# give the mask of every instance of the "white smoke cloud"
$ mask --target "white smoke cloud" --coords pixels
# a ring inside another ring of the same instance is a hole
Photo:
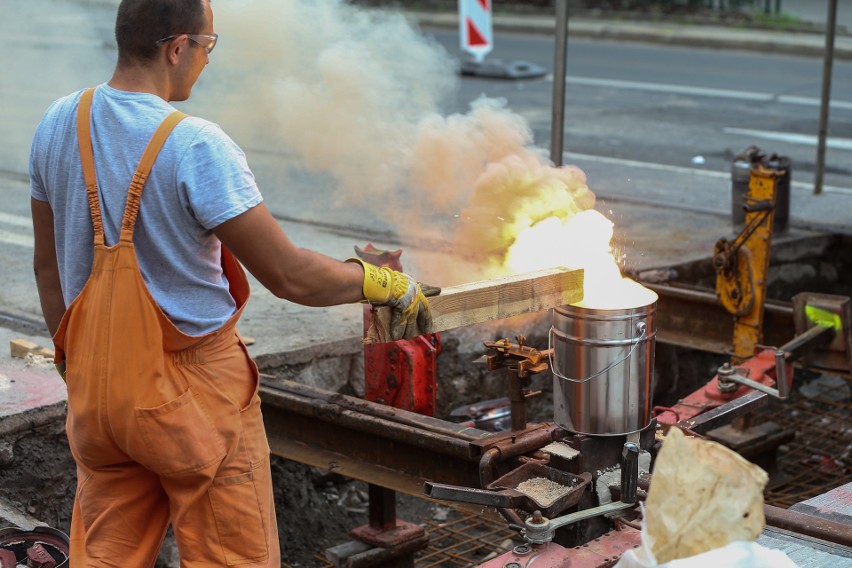
[[[238,114],[226,126],[235,138],[286,150],[304,170],[330,175],[340,187],[338,203],[380,208],[401,233],[426,238],[453,239],[458,250],[479,255],[482,263],[493,262],[494,251],[511,243],[499,219],[513,219],[525,200],[552,196],[554,212],[576,197],[584,210],[594,201],[579,170],[552,168],[544,151],[533,146],[533,135],[525,119],[507,108],[505,101],[482,97],[464,114],[442,115],[441,104],[458,88],[456,62],[441,46],[424,36],[399,12],[361,9],[339,0],[230,0],[214,3],[215,27],[229,45],[213,54],[233,86],[224,105]],[[478,275],[449,273],[443,266],[441,284],[469,280]],[[547,217],[547,207],[533,215],[523,211],[527,224]]]
[[[410,158],[418,124],[424,117],[438,114],[441,102],[456,88],[455,61],[441,48],[418,33],[401,14],[385,10],[362,10],[338,0],[233,0],[215,3],[215,24],[228,39],[228,48],[216,53],[218,65],[227,67],[229,80],[234,80],[234,108],[245,108],[234,137],[255,140],[258,131],[269,131],[277,148],[283,146],[297,155],[301,165],[309,171],[330,173],[350,195],[377,197],[390,194],[402,180]]]

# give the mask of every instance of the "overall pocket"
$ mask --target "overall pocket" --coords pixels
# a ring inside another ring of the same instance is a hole
[[[228,566],[257,562],[268,558],[269,552],[265,528],[253,470],[239,475],[215,478],[208,492],[211,503],[219,537],[226,561]]]
[[[154,408],[135,408],[136,423],[149,455],[137,460],[158,475],[172,475],[197,471],[223,459],[226,452],[224,443],[218,431],[205,410],[199,396],[193,389],[189,388],[177,398]]]

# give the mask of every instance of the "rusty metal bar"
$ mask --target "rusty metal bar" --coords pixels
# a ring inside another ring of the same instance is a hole
[[[811,515],[769,505],[764,505],[764,513],[767,525],[816,538],[848,547],[852,547],[852,526]]]
[[[766,393],[754,391],[708,411],[704,412],[693,418],[678,422],[677,426],[686,428],[698,434],[703,434],[718,427],[728,424],[736,418],[768,405],[769,400]]]
[[[516,432],[523,431],[527,425],[527,418],[526,399],[523,393],[523,385],[518,366],[513,365],[509,365],[507,369],[509,388],[509,395],[511,406],[511,429]]]
[[[726,355],[731,353],[733,342],[733,317],[722,305],[713,291],[696,287],[643,283],[658,294],[657,323],[657,342]],[[815,338],[810,336],[797,338],[793,304],[767,300],[764,307],[764,316],[762,345],[777,346],[787,345],[797,353],[805,346],[799,345]],[[802,366],[847,375],[850,371],[844,354],[825,349],[815,349]]]
[[[790,357],[794,360],[799,359],[817,347],[826,345],[833,340],[835,333],[833,328],[816,325],[792,340],[779,347],[780,350],[790,353]]]
[[[423,483],[428,480],[476,487],[479,481],[478,466],[480,455],[472,455],[467,439],[406,424],[416,416],[425,423],[436,425],[432,421],[445,424],[442,430],[449,431],[457,425],[357,399],[286,381],[263,377],[260,390],[268,439],[273,454],[413,495],[422,496]],[[459,435],[483,439],[492,433],[459,426]],[[348,409],[353,404],[357,404],[360,411]],[[385,415],[391,409],[393,416]]]
[[[369,527],[380,530],[390,530],[396,527],[396,492],[373,484],[368,484],[368,492],[370,505],[369,512]]]
[[[734,317],[722,305],[714,292],[703,289],[647,283],[643,284],[657,293],[659,297],[657,313],[657,341],[674,345],[721,354],[729,354],[732,347]],[[792,305],[767,301],[764,310],[764,328],[763,344],[780,345],[786,343],[795,336]],[[727,325],[719,322],[731,322]]]
[[[491,433],[438,419],[417,413],[394,408],[384,404],[370,402],[363,399],[333,393],[303,384],[267,376],[263,380],[265,386],[290,393],[300,398],[327,401],[342,409],[348,410],[374,417],[378,419],[391,421],[402,425],[406,425],[435,434],[448,436],[458,440],[476,440],[491,435]]]

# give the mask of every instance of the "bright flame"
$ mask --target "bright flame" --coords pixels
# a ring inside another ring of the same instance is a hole
[[[613,223],[599,212],[591,209],[563,218],[552,216],[520,232],[506,254],[504,266],[510,272],[515,273],[532,271],[557,266],[584,269],[584,300],[576,305],[596,309],[625,309],[649,304],[656,300],[656,294],[632,280],[622,276],[610,245],[613,235]]]

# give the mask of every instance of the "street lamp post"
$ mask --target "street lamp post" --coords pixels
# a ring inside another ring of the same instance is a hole
[[[825,48],[819,126],[815,179],[814,184],[814,194],[818,195],[822,192],[829,110],[830,103],[832,70],[837,9],[837,0],[829,0],[826,30],[826,44]]]
[[[556,0],[555,54],[554,59],[553,84],[553,99],[551,141],[551,160],[556,167],[561,166],[563,157],[565,95],[566,81],[567,39],[568,23],[568,0]]]

